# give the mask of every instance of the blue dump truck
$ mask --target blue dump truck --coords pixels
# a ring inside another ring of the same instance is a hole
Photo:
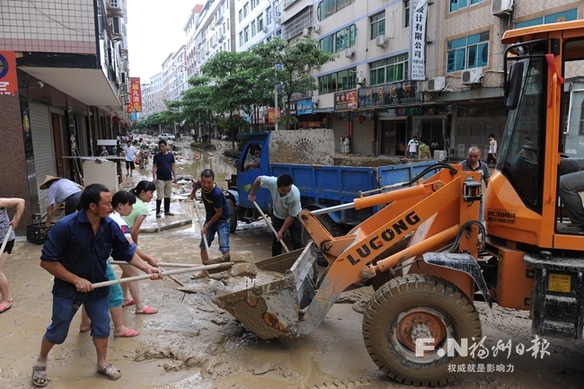
[[[303,209],[315,210],[350,203],[362,194],[388,190],[393,184],[406,182],[436,163],[436,161],[425,161],[404,163],[398,159],[366,157],[344,154],[335,154],[335,141],[332,129],[313,129],[311,130],[285,130],[245,134],[239,139],[243,145],[239,159],[235,163],[238,172],[232,175],[225,193],[232,212],[231,225],[231,232],[235,231],[238,221],[252,222],[262,218],[255,206],[247,198],[254,180],[260,175],[277,176],[286,173],[293,177],[294,183],[300,191]],[[319,220],[336,236],[344,233],[379,210],[375,207],[357,211],[353,208],[344,209],[319,216]],[[268,190],[259,190],[256,194],[256,202],[266,215],[270,215],[272,207],[272,200]],[[259,148],[259,156],[250,157]],[[246,167],[246,160],[248,164],[255,162],[254,167]],[[434,170],[427,172],[427,176],[434,174]]]

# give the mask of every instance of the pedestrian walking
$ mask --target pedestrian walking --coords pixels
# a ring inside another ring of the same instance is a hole
[[[427,160],[431,159],[430,145],[429,147],[423,138],[422,140],[421,138],[419,149],[419,159],[422,160]]]
[[[489,149],[486,163],[489,167],[492,161],[493,162],[493,166],[496,166],[497,160],[497,141],[495,140],[495,136],[492,132],[489,136]]]
[[[409,158],[411,159],[415,159],[417,155],[417,152],[419,144],[416,134],[409,141],[407,147],[408,145],[408,150]]]
[[[127,172],[126,177],[132,177],[133,175],[133,171],[135,170],[135,166],[136,150],[132,144],[132,142],[129,138],[126,142],[126,145],[123,150],[124,151],[124,155],[126,166],[126,170]]]
[[[153,159],[153,182],[156,186],[156,192],[157,196],[156,203],[156,217],[161,218],[161,211],[160,211],[162,202],[164,199],[164,210],[165,216],[172,216],[175,214],[170,211],[170,204],[172,189],[172,184],[177,182],[175,166],[175,161],[173,153],[168,150],[168,146],[166,140],[160,140],[158,143],[160,151],[156,153]]]

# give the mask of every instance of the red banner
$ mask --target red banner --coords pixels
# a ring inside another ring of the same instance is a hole
[[[0,94],[6,94],[15,96],[18,91],[17,77],[16,64],[14,52],[10,51],[0,51]]]
[[[142,112],[141,86],[139,77],[130,77],[130,103],[128,107],[128,112],[132,113],[133,112]]]

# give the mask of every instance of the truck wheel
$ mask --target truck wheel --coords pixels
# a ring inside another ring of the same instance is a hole
[[[481,328],[479,316],[474,306],[465,294],[452,284],[441,279],[424,275],[412,274],[393,279],[378,289],[370,301],[363,320],[363,337],[369,355],[381,370],[396,381],[410,385],[421,386],[433,386],[442,385],[457,379],[459,374],[449,371],[449,365],[467,364],[472,362],[471,354],[464,358],[456,352],[447,354],[447,339],[451,339],[460,345],[465,338],[470,346],[481,338]],[[429,338],[435,339],[433,343],[425,343],[425,348],[434,346],[433,350],[424,350],[423,356],[416,357],[416,339]]]
[[[235,231],[237,227],[237,217],[235,204],[233,200],[228,198],[227,200],[227,204],[229,208],[231,214],[230,221],[230,231],[231,233],[235,232]]]

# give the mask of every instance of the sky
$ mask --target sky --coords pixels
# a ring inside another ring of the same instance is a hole
[[[190,13],[197,3],[204,4],[205,0],[127,0],[127,31],[130,73],[130,77],[140,77],[141,83],[148,83],[151,77],[162,71],[162,64],[169,54],[178,50],[186,41],[186,36],[183,28],[187,21]]]

